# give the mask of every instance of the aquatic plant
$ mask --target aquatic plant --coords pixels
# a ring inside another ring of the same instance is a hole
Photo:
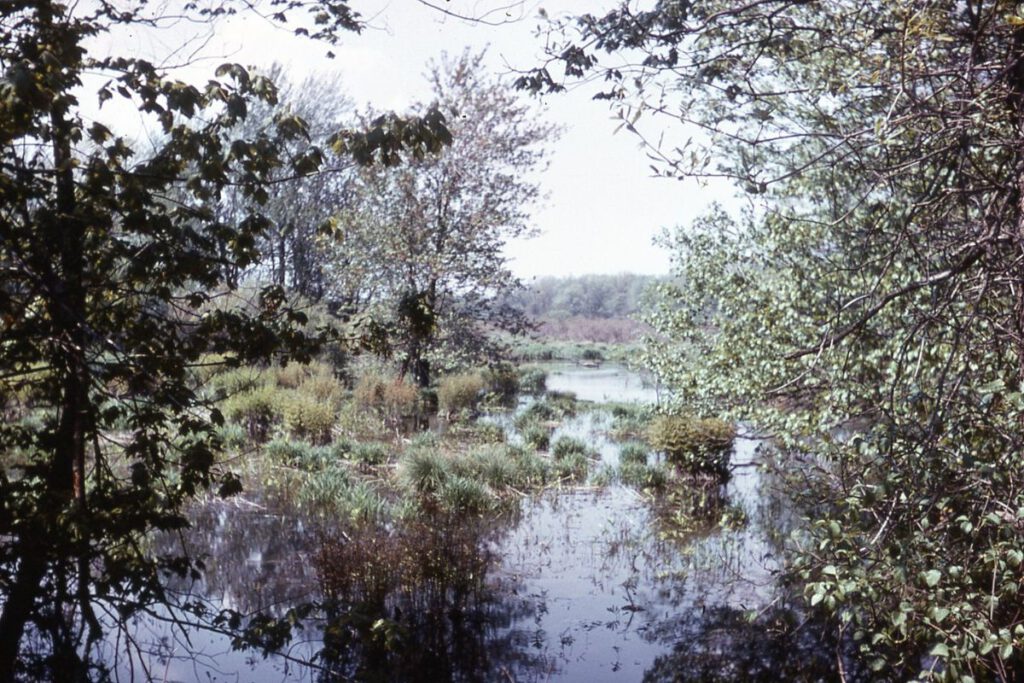
[[[331,449],[316,447],[308,442],[278,437],[266,444],[263,448],[263,452],[270,461],[276,464],[307,470],[319,469],[333,460]]]
[[[520,435],[527,446],[538,451],[546,451],[550,443],[550,428],[536,421],[529,421],[519,426],[517,419],[517,426],[520,431]]]
[[[560,480],[579,481],[585,479],[589,468],[589,460],[585,454],[577,452],[572,452],[561,458],[553,461],[552,466],[554,477]]]
[[[296,502],[303,506],[315,508],[322,511],[332,509],[348,495],[351,484],[351,479],[347,470],[337,466],[331,466],[312,472],[305,477],[296,495]]]
[[[564,459],[572,455],[579,454],[587,456],[589,452],[587,445],[583,441],[570,436],[564,435],[555,440],[551,448],[551,455],[557,460]]]
[[[664,489],[669,479],[668,473],[663,465],[651,465],[633,460],[621,461],[618,470],[618,478],[625,485],[641,489],[658,491]]]
[[[348,453],[348,457],[355,462],[361,465],[371,467],[382,465],[388,460],[389,454],[389,449],[387,445],[379,442],[361,442],[355,444]]]
[[[406,454],[399,465],[399,480],[403,486],[412,491],[421,494],[435,493],[440,489],[450,476],[451,465],[449,459],[439,452],[432,450],[416,450]]]
[[[477,480],[461,476],[455,475],[449,477],[442,485],[437,493],[437,499],[444,510],[466,514],[480,514],[495,508],[498,501],[492,492],[483,484]]]
[[[633,441],[623,444],[620,449],[619,456],[620,463],[625,464],[637,464],[646,465],[648,460],[649,450],[647,446],[642,443]]]

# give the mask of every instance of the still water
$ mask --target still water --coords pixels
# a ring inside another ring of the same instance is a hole
[[[442,562],[469,562],[456,583],[434,581],[424,593],[387,601],[388,616],[406,622],[400,646],[384,654],[332,640],[339,614],[311,621],[283,657],[233,651],[228,637],[205,629],[176,628],[156,618],[137,619],[130,644],[122,639],[106,643],[106,658],[123,680],[132,680],[145,667],[150,678],[169,681],[308,681],[345,680],[562,681],[566,682],[702,680],[702,666],[721,674],[748,654],[752,661],[732,679],[754,678],[773,654],[757,652],[765,643],[756,621],[776,603],[777,544],[771,540],[776,511],[765,489],[756,440],[739,437],[732,455],[733,475],[722,492],[732,514],[746,522],[722,525],[714,523],[682,533],[666,527],[651,496],[618,484],[601,487],[581,486],[522,498],[516,512],[467,537],[472,559],[453,542]],[[296,515],[278,513],[272,501],[238,499],[210,503],[196,511],[190,544],[210,552],[204,582],[170,586],[182,592],[181,600],[204,600],[211,606],[283,614],[290,606],[322,598],[316,569],[317,535]],[[657,392],[638,375],[614,364],[592,369],[558,363],[549,367],[548,390],[574,392],[581,400],[653,403]],[[617,464],[619,446],[608,437],[612,418],[605,409],[584,410],[558,427],[552,438],[565,434],[585,440],[609,467]],[[459,534],[458,529],[424,529],[423,535]],[[357,540],[363,550],[372,556],[374,539]],[[314,660],[320,669],[301,664]],[[796,652],[800,645],[782,644]]]

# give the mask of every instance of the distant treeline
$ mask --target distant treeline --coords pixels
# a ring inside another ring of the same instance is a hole
[[[506,302],[523,311],[532,319],[587,318],[615,319],[634,316],[641,311],[644,291],[651,285],[664,279],[656,276],[623,273],[614,275],[588,275],[569,277],[543,277],[527,283],[525,288],[506,295]]]

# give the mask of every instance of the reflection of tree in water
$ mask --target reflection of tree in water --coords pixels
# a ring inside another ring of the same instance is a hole
[[[439,515],[425,520],[407,522],[387,531],[378,527],[351,528],[324,543],[317,561],[328,600],[329,622],[325,630],[323,663],[329,668],[323,679],[352,678],[363,681],[456,681],[525,680],[531,671],[545,671],[550,665],[521,642],[522,637],[507,628],[516,620],[533,613],[533,602],[516,597],[519,586],[513,581],[500,582],[488,576],[499,558],[488,548],[500,532],[496,526],[478,520]]]
[[[315,549],[316,533],[303,518],[293,510],[273,511],[258,507],[244,508],[232,502],[214,501],[209,504],[197,507],[190,516],[193,524],[184,537],[185,546],[192,556],[204,558],[203,585],[199,587],[204,596],[243,613],[265,612],[271,614],[280,614],[290,607],[311,600],[317,589],[317,577],[310,558]],[[168,550],[181,542],[177,536],[164,536],[158,542],[159,550]],[[167,583],[172,590],[187,591],[192,588],[188,582],[171,577]]]
[[[771,609],[751,621],[745,611],[719,607],[680,618],[676,624],[678,640],[672,653],[659,657],[645,673],[643,683],[775,683],[779,681],[806,682],[833,681],[841,679],[837,668],[836,643],[825,635],[813,622],[798,622],[793,612],[785,608]],[[849,670],[849,657],[843,657],[847,669],[843,673],[847,682],[864,680],[862,673]]]

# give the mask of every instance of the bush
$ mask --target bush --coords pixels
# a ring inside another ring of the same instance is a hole
[[[224,402],[222,410],[225,416],[230,420],[242,425],[245,429],[250,439],[261,444],[267,440],[271,427],[279,422],[281,417],[280,408],[282,401],[281,392],[272,387],[262,386],[255,390],[235,395]]]
[[[546,389],[546,379],[547,375],[546,371],[541,368],[533,367],[524,367],[519,370],[518,384],[520,392],[534,395],[541,395]]]
[[[386,419],[394,419],[402,416],[416,414],[419,404],[419,392],[418,388],[399,379],[392,379],[378,373],[368,372],[359,379],[353,392],[353,398],[356,404],[364,410],[372,410],[377,412]]]
[[[689,474],[712,474],[722,477],[728,474],[728,457],[736,433],[733,425],[720,419],[704,419],[680,415],[657,417],[647,429],[648,439],[653,449],[664,453],[668,462]]]
[[[585,361],[603,361],[604,357],[600,350],[591,348],[587,348],[582,351],[581,355],[581,359]]]
[[[503,364],[483,370],[483,379],[485,383],[487,392],[501,402],[510,401],[519,393],[520,389],[519,375],[511,365]]]
[[[465,411],[470,412],[474,411],[482,398],[485,385],[483,377],[478,373],[461,373],[444,377],[439,381],[437,394],[440,412],[449,415],[454,415]]]
[[[294,438],[307,439],[316,444],[324,444],[330,442],[335,421],[335,412],[333,406],[318,401],[297,392],[292,392],[284,406],[284,425],[286,429]]]

